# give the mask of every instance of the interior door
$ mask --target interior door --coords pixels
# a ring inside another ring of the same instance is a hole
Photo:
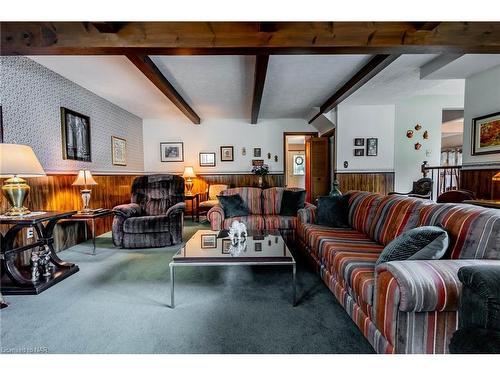
[[[330,188],[330,183],[329,162],[330,158],[329,147],[329,139],[326,137],[308,137],[306,140],[306,160],[307,164],[306,173],[306,183],[307,195],[306,200],[314,204],[319,196],[323,196],[328,195]]]

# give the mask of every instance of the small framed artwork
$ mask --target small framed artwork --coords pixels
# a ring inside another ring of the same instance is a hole
[[[231,242],[231,240],[229,239],[223,239],[222,242],[222,254],[230,254]]]
[[[500,153],[500,112],[496,112],[485,116],[474,118],[472,121],[472,155],[493,154]]]
[[[364,149],[354,149],[354,156],[364,156]]]
[[[367,138],[366,143],[367,144],[366,149],[366,155],[369,156],[377,156],[378,152],[378,138]]]
[[[61,107],[61,126],[63,147],[63,159],[91,162],[91,150],[90,117],[63,107]]]
[[[201,248],[204,249],[212,249],[217,247],[217,235],[215,234],[208,234],[204,235],[201,235]]]
[[[221,146],[220,149],[220,161],[223,162],[234,161],[234,147],[232,146]]]
[[[212,167],[216,166],[216,160],[215,162],[216,155],[215,153],[203,152],[199,154],[199,166],[202,167]]]
[[[260,242],[254,242],[254,251],[257,252],[261,252],[262,250],[262,243]]]
[[[180,162],[184,161],[184,153],[183,142],[160,142],[160,148],[161,162]]]
[[[354,138],[354,146],[363,146],[365,145],[365,141],[364,138]]]
[[[126,140],[118,137],[113,136],[111,137],[112,151],[112,164],[115,165],[126,166]]]
[[[261,148],[254,148],[253,151],[253,156],[256,158],[260,158],[262,154]]]

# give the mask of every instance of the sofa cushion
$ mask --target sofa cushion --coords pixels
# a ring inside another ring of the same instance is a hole
[[[250,210],[239,194],[232,195],[220,196],[218,198],[220,204],[224,211],[225,218],[232,218],[238,216],[245,216],[250,214]]]
[[[360,232],[367,234],[369,234],[375,216],[375,212],[383,196],[379,194],[359,191],[350,191],[345,194],[349,196],[348,222],[350,227]]]
[[[433,226],[425,226],[412,229],[401,234],[388,244],[381,253],[376,265],[390,261],[403,260],[428,260],[439,259],[444,256],[449,244],[448,234],[444,229]]]
[[[239,194],[249,209],[251,215],[261,215],[263,211],[262,210],[262,189],[258,188],[248,187],[241,187],[235,188],[228,189],[221,191],[220,196],[227,196],[232,195]]]
[[[228,218],[224,219],[222,225],[222,229],[229,229],[233,221],[237,220],[244,223],[247,226],[247,230],[265,230],[265,225],[264,220],[262,215],[246,215],[248,216],[243,216]]]
[[[332,197],[327,196],[318,198],[318,203],[316,221],[318,225],[322,225],[330,227],[339,228],[344,228],[348,227],[348,204],[349,196],[336,196]]]
[[[428,204],[432,201],[427,200],[395,195],[389,195],[382,198],[378,204],[370,230],[369,235],[376,242],[386,245],[399,235],[405,231],[416,227],[419,219],[419,208],[423,205]]]
[[[217,199],[213,200],[209,200],[203,201],[199,203],[199,207],[204,208],[209,208],[213,207],[218,204],[219,204],[219,200]]]
[[[123,226],[123,231],[126,233],[147,233],[166,232],[170,232],[170,221],[168,217],[164,215],[158,216],[148,216],[132,217],[125,220]]]
[[[287,216],[296,216],[298,210],[304,208],[305,204],[306,192],[305,190],[293,191],[287,189],[283,191],[280,210],[278,215]]]
[[[263,219],[265,223],[265,227],[267,230],[288,229],[295,229],[297,226],[297,216],[269,215],[263,215]]]

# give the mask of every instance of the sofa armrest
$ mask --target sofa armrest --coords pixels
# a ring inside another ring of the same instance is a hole
[[[225,216],[223,208],[218,204],[217,204],[209,210],[207,214],[207,218],[211,225],[211,229],[214,230],[219,230],[223,229],[222,224],[225,218]]]
[[[315,223],[315,219],[317,207],[316,206],[306,202],[304,208],[298,210],[297,213],[298,221],[302,224],[313,224]]]
[[[387,294],[390,289],[398,288],[398,292],[397,304],[398,310],[406,312],[453,311],[457,311],[462,287],[458,274],[459,269],[464,266],[495,264],[500,266],[500,260],[491,260],[471,259],[469,260],[419,260],[395,261],[381,264],[376,269],[376,296],[377,302],[382,294]],[[393,284],[392,288],[388,284]]]
[[[179,202],[169,208],[165,214],[165,216],[169,217],[169,218],[175,215],[182,214],[185,212],[186,204],[183,202]]]
[[[124,204],[116,206],[112,210],[114,214],[120,216],[124,218],[127,218],[136,216],[140,216],[141,210],[140,206],[138,204],[134,203],[130,203],[128,204]]]

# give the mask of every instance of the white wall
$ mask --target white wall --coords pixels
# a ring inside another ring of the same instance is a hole
[[[440,166],[441,133],[442,115],[442,109],[458,109],[463,108],[463,96],[416,96],[402,101],[396,105],[395,119],[394,152],[395,191],[402,192],[411,191],[412,183],[422,177],[421,170],[421,165],[423,161],[428,161],[429,165],[434,166]],[[407,130],[414,130],[414,134],[413,138],[407,138],[406,135]],[[426,129],[430,136],[428,140],[424,140],[422,136]],[[418,122],[423,128],[418,132],[413,129]],[[414,144],[418,142],[422,144],[421,150],[415,150]]]
[[[395,112],[394,105],[341,105],[338,106],[337,115],[337,125],[336,136],[337,140],[336,169],[337,172],[393,171],[394,167],[394,124]],[[378,156],[366,156],[366,138],[378,138]],[[359,157],[354,156],[354,138],[365,138],[365,156]],[[348,168],[344,168],[344,161],[348,162]]]
[[[496,167],[500,167],[500,154],[481,155],[471,156],[472,130],[472,119],[493,113],[500,112],[500,65],[494,68],[474,75],[466,79],[465,84],[464,128],[463,161],[464,168],[471,167],[478,168],[483,167],[487,168]]]
[[[247,119],[221,119],[205,120],[199,125],[170,122],[164,120],[146,119],[143,122],[144,162],[145,173],[159,172],[182,173],[184,166],[194,166],[196,173],[249,173],[252,167],[253,147],[260,147],[262,151],[262,158],[270,166],[270,173],[283,173],[283,132],[290,131],[316,131],[303,119],[289,119],[261,120],[255,125],[249,124]],[[160,162],[160,143],[165,141],[184,141],[184,162]],[[216,152],[216,167],[199,167],[199,152]],[[234,146],[234,162],[220,162],[220,146],[230,146]],[[242,156],[242,147],[246,147],[246,156]],[[267,159],[267,152],[271,152],[271,160]],[[274,155],[278,155],[278,162],[274,162]]]

